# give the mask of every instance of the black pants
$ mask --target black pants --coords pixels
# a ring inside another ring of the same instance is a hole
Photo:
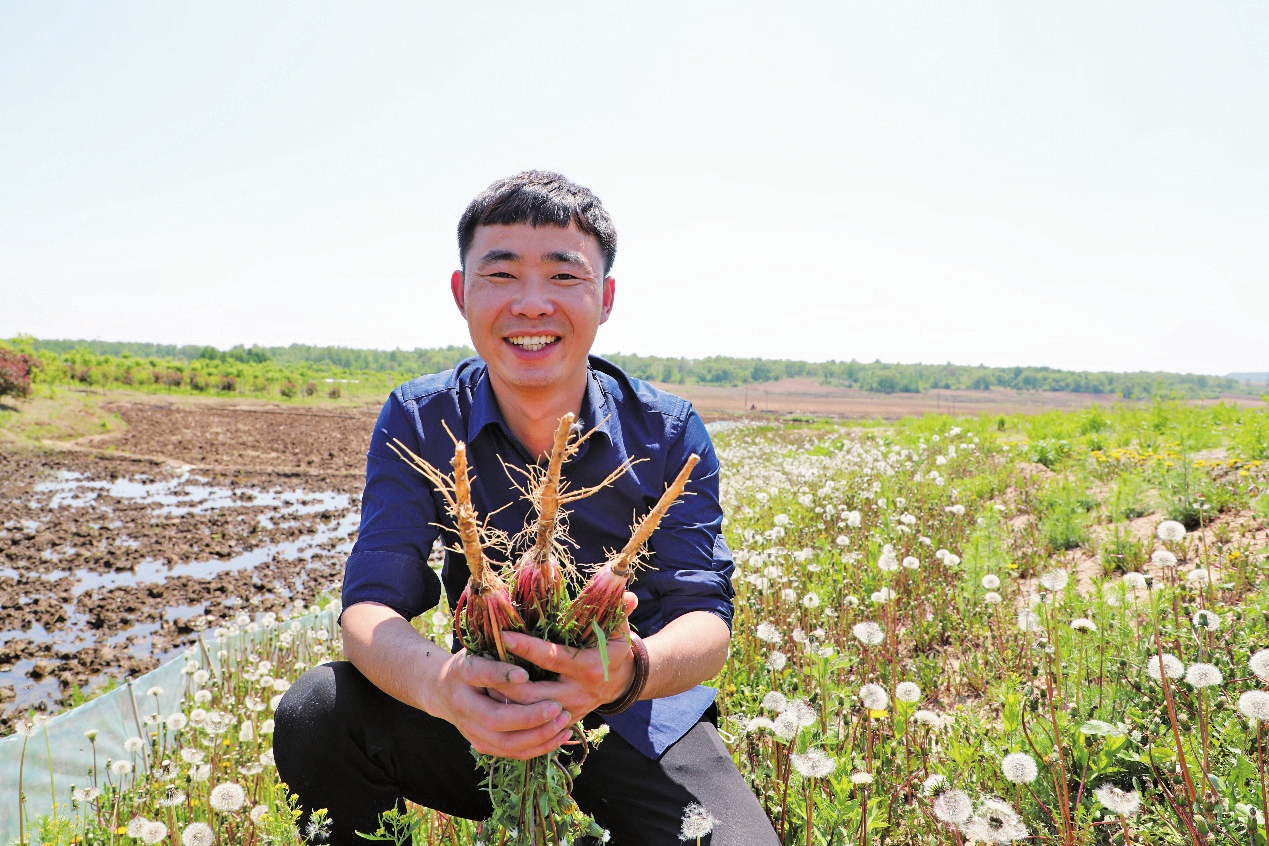
[[[383,693],[348,662],[334,662],[310,670],[287,691],[275,715],[274,751],[280,777],[299,798],[305,814],[326,807],[334,826],[328,842],[335,844],[365,843],[353,833],[375,831],[379,815],[405,798],[448,815],[477,820],[489,816],[491,807],[468,743],[451,724],[402,703]],[[713,833],[700,841],[713,846],[776,846],[778,840],[765,814],[734,765],[712,722],[703,719],[658,760],[650,760],[612,732],[592,750],[572,790],[579,806],[611,833],[612,846],[670,846],[677,843],[684,808],[698,802],[718,820]]]

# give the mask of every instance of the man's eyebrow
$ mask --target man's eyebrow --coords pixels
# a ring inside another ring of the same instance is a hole
[[[552,251],[543,255],[543,260],[547,262],[572,264],[589,268],[589,263],[586,259],[583,254],[575,251]]]
[[[477,265],[481,266],[492,263],[502,261],[518,261],[521,257],[519,254],[509,250],[501,249],[491,249],[479,258]]]

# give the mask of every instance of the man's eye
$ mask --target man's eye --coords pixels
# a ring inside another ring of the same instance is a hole
[[[514,277],[511,273],[504,271],[493,272],[485,275],[490,278],[507,279],[513,279]]]
[[[580,277],[575,276],[570,273],[558,273],[551,277],[555,280],[568,281],[580,281]]]

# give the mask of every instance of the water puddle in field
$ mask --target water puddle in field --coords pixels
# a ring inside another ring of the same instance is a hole
[[[47,500],[39,496],[30,503],[35,508],[82,508],[93,505],[101,496],[137,504],[155,506],[151,512],[156,516],[176,516],[233,507],[270,509],[277,515],[302,515],[349,509],[351,505],[349,494],[319,491],[269,490],[217,486],[202,478],[186,475],[168,480],[153,480],[148,477],[122,478],[111,481],[90,479],[74,471],[60,471],[54,480],[38,483],[32,488],[36,494],[47,495]]]

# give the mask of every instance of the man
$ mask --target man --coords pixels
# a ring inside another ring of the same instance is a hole
[[[452,293],[478,354],[453,370],[414,380],[396,389],[381,412],[370,444],[361,529],[345,573],[341,622],[346,661],[312,669],[287,692],[276,714],[275,749],[279,770],[306,810],[329,809],[332,843],[359,843],[353,831],[373,832],[379,814],[405,798],[451,815],[480,819],[491,811],[470,751],[527,759],[561,747],[578,719],[595,726],[604,705],[629,708],[604,716],[613,732],[589,754],[572,794],[620,846],[676,843],[684,807],[698,802],[717,819],[713,844],[775,844],[775,835],[713,727],[713,691],[699,685],[722,668],[729,648],[733,565],[721,532],[717,461],[703,424],[688,403],[626,376],[612,365],[589,355],[598,328],[613,308],[616,235],[606,211],[592,193],[554,173],[526,172],[493,184],[470,204],[459,222],[460,269],[451,278]],[[426,561],[439,530],[448,548],[456,545],[454,528],[437,493],[388,447],[394,437],[438,468],[448,469],[454,446],[445,427],[466,444],[474,472],[473,499],[480,516],[511,538],[526,527],[532,510],[508,477],[547,458],[559,418],[571,411],[593,434],[564,469],[564,481],[575,489],[595,484],[628,458],[638,462],[618,481],[572,506],[568,518],[573,560],[584,573],[623,545],[634,519],[644,515],[693,452],[702,455],[686,491],[649,541],[649,563],[625,597],[632,627],[642,635],[647,654],[644,690],[632,689],[637,658],[624,638],[610,644],[607,679],[597,649],[574,652],[524,635],[506,634],[509,651],[559,676],[555,681],[530,682],[524,669],[461,651],[450,654],[419,634],[408,621],[437,603],[443,586],[452,608],[468,577],[462,557],[449,552],[439,580]]]

